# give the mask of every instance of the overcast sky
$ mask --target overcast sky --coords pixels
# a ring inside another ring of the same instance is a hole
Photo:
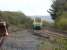
[[[46,11],[50,8],[51,2],[50,0],[0,0],[0,10],[5,11],[22,11],[24,14],[32,16],[33,15],[48,15],[50,14]]]

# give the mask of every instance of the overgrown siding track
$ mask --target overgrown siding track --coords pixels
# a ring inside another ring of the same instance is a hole
[[[66,36],[67,36],[67,31],[57,29],[53,28],[47,28],[46,30],[57,33],[62,34]]]
[[[67,34],[57,32],[53,32],[48,30],[32,30],[33,34],[41,37],[48,38],[48,39],[52,37],[66,37],[67,39]]]

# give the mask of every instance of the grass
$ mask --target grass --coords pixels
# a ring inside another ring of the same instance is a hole
[[[57,50],[67,50],[67,38],[62,37],[56,38],[56,42],[54,42],[58,44],[58,48],[54,49]]]
[[[53,42],[48,40],[44,41],[40,44],[39,50],[67,50],[67,38],[61,37],[56,37]]]

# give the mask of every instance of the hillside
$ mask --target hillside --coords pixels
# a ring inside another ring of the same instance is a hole
[[[5,20],[8,24],[10,26],[15,26],[25,28],[30,28],[29,25],[30,27],[32,22],[31,18],[30,18],[26,16],[25,15],[24,13],[20,12],[16,12],[4,11],[0,11],[0,19],[1,19]]]

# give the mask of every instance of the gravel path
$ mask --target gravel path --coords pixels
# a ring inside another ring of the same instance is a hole
[[[3,49],[1,50],[38,50],[38,47],[41,42],[41,40],[39,39],[40,38],[34,35],[31,34],[33,33],[26,31],[28,30],[23,30],[25,31],[20,31],[10,34],[9,35],[5,41],[2,47]]]

